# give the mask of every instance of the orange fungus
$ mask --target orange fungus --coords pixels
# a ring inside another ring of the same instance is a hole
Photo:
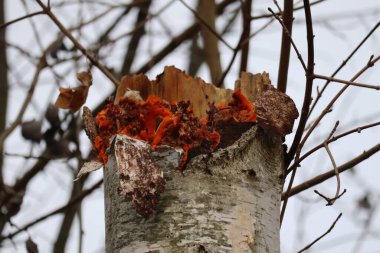
[[[195,117],[190,107],[190,101],[181,101],[174,103],[169,103],[157,97],[149,96],[145,102],[141,102],[125,98],[120,99],[119,104],[109,103],[97,114],[96,121],[98,128],[98,134],[95,139],[94,148],[98,154],[98,159],[103,163],[107,163],[107,156],[106,151],[110,144],[109,142],[111,137],[117,134],[124,134],[136,139],[147,141],[154,148],[159,145],[167,145],[183,149],[185,154],[179,168],[182,169],[186,163],[189,150],[201,147],[207,147],[212,150],[216,149],[221,139],[220,133],[216,129],[216,125],[231,120],[238,122],[256,122],[256,116],[254,107],[238,88],[234,93],[229,103],[221,103],[216,106],[210,103],[210,110],[207,117],[199,119]]]

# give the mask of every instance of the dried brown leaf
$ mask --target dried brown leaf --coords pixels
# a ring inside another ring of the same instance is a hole
[[[59,88],[60,93],[55,103],[55,107],[63,109],[68,109],[72,112],[77,112],[80,108],[86,101],[89,89],[92,84],[92,76],[90,72],[81,72],[77,74],[77,78],[80,83],[80,86],[73,88]]]
[[[103,167],[104,165],[100,162],[96,160],[91,160],[93,161],[85,162],[79,171],[74,181],[76,181],[80,179],[83,176],[89,173],[99,169]]]

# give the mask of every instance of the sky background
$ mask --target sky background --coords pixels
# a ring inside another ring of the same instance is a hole
[[[308,252],[354,252],[358,237],[363,236],[363,227],[368,213],[357,206],[358,200],[369,192],[372,203],[377,207],[380,199],[379,169],[380,155],[376,155],[354,168],[353,172],[346,172],[341,175],[341,186],[348,192],[332,206],[325,206],[325,202],[311,191],[315,189],[332,197],[336,188],[335,177],[290,199],[281,233],[282,253],[295,252],[325,232],[341,211],[344,215],[330,234]],[[312,7],[315,39],[315,74],[330,75],[374,26],[380,19],[380,2],[376,0],[329,0]],[[30,183],[23,205],[23,212],[11,219],[14,224],[22,225],[66,203],[70,194],[74,171],[68,173],[65,159],[51,164]],[[378,91],[350,87],[314,133],[305,147],[305,152],[326,138],[337,120],[341,121],[337,133],[368,123],[378,121],[380,117],[378,103],[380,96]],[[148,23],[147,30],[149,34],[141,43],[140,48],[144,48],[132,67],[132,71],[136,70],[168,41],[168,34],[176,35],[194,21],[193,14],[177,0],[160,15],[160,22],[155,20]],[[277,81],[278,61],[281,38],[281,26],[275,21],[268,28],[251,40],[248,69],[251,73],[268,72],[274,85]],[[99,188],[82,203],[83,243],[83,252],[104,252],[104,219],[103,188]],[[56,70],[63,78],[58,83],[47,70],[43,73],[31,105],[23,120],[41,119],[46,106],[54,101],[58,93],[58,86],[75,86],[74,64],[64,64]],[[13,122],[20,107],[35,68],[35,62],[28,61],[15,49],[8,51],[10,69],[10,92],[8,106],[8,123]],[[338,166],[379,142],[380,133],[378,128],[373,128],[358,134],[354,134],[330,146]],[[379,29],[366,43],[336,78],[348,80],[366,64],[372,54],[380,55]],[[57,215],[31,228],[28,232],[39,247],[41,252],[50,252],[58,231],[63,216]],[[26,49],[34,56],[41,52],[29,21],[23,21],[9,27],[7,34],[9,42]],[[333,168],[325,152],[322,148],[303,163],[294,185]],[[81,19],[87,20],[105,10],[101,5],[87,5],[82,13],[74,3],[55,12],[67,28],[79,23]],[[288,93],[301,109],[305,81],[305,76],[296,56],[292,50],[288,84]],[[188,69],[188,41],[146,74],[152,79],[163,71],[164,66],[173,65],[181,69]],[[94,82],[86,105],[93,109],[111,91],[113,84],[95,69],[93,75]],[[380,218],[375,207],[371,222],[360,250],[355,252],[380,252]],[[17,129],[6,141],[6,152],[14,154],[27,154],[31,151],[37,156],[44,146],[27,144]],[[5,181],[11,184],[35,162],[11,156],[5,159]],[[79,35],[83,44],[90,45],[121,10],[117,8],[104,18],[87,28]],[[99,55],[107,56],[106,65],[119,70],[127,40],[127,36],[114,45],[103,48]],[[293,38],[305,60],[307,56],[307,49],[303,10],[295,12]],[[37,16],[32,19],[40,33],[42,45],[47,45],[58,35],[58,30],[46,16]],[[26,1],[30,9],[26,10],[20,1],[8,0],[6,4],[6,19],[10,20],[40,9],[34,1]],[[342,85],[332,82],[311,118],[315,118]],[[22,233],[14,239],[15,245],[7,241],[5,245],[6,252],[26,252],[23,242],[28,238],[28,233]],[[380,86],[379,70],[380,66],[376,65],[356,81]],[[114,38],[133,29],[133,23],[137,13],[133,11],[112,34]],[[253,16],[268,13],[267,8],[276,9],[272,0],[254,0]],[[77,217],[70,236],[67,252],[78,252],[79,221]],[[224,37],[234,47],[239,39],[241,28],[239,19],[231,32]],[[225,82],[227,87],[232,87],[238,76],[239,65],[235,63]],[[233,53],[220,42],[222,66],[226,67]],[[170,0],[155,1],[150,11],[156,14]],[[102,177],[102,171],[93,172],[85,187],[89,187]],[[198,75],[209,83],[210,79],[206,65],[202,65]],[[251,34],[267,23],[266,19],[253,22]],[[84,134],[81,139],[81,147],[84,154],[91,146]],[[217,28],[221,29],[225,24],[228,13],[217,20]],[[82,60],[77,67],[83,71],[89,62]],[[293,134],[286,137],[286,144],[291,144]],[[314,86],[323,85],[324,81],[316,80]],[[196,6],[195,1],[185,1],[192,6]],[[115,3],[124,3],[130,1],[111,1]],[[295,1],[297,7],[301,2]]]

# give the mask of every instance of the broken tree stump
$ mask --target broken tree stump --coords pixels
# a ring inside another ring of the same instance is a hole
[[[106,237],[106,252],[270,252],[280,252],[279,234],[280,228],[279,216],[281,200],[281,186],[283,171],[283,153],[281,136],[268,135],[256,124],[240,135],[227,146],[210,153],[197,155],[189,161],[184,171],[176,170],[182,160],[182,153],[177,149],[169,147],[158,147],[154,151],[147,143],[134,139],[128,147],[131,153],[138,153],[125,159],[131,164],[123,166],[145,166],[140,154],[150,157],[148,163],[157,165],[165,180],[165,190],[160,194],[160,198],[153,214],[147,218],[137,213],[125,196],[120,193],[120,177],[114,141],[109,150],[108,161],[104,170]],[[193,79],[182,72],[172,67],[167,67],[162,75],[152,82],[142,75],[124,77],[115,101],[122,97],[128,88],[139,91],[144,100],[149,95],[156,95],[170,102],[182,100],[191,100],[194,112],[198,116],[204,116],[208,102],[228,101],[233,91],[215,88],[199,79]],[[242,79],[237,84],[248,98],[252,101],[265,85],[270,85],[268,74],[254,75],[244,73]],[[152,183],[152,195],[148,192],[143,196],[154,196],[157,187],[156,183]],[[129,195],[129,200],[136,198]],[[133,180],[128,176],[127,181]],[[237,132],[239,127],[235,127]]]

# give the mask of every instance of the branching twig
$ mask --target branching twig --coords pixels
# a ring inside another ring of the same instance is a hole
[[[325,200],[327,202],[326,205],[327,206],[333,205],[335,201],[345,194],[346,193],[346,189],[344,189],[341,193],[332,198],[326,196],[319,192],[320,191],[314,190],[314,194],[315,193]]]
[[[235,48],[233,54],[229,63],[227,67],[223,73],[222,77],[219,82],[216,86],[220,88],[223,84],[225,78],[230,70],[232,66],[241,47],[245,45],[250,39],[265,29],[272,23],[274,19],[272,19],[262,26],[260,29],[256,30],[253,34],[249,36],[249,38],[244,40],[243,35],[242,33],[242,35],[239,41],[239,42]]]
[[[343,195],[346,191],[346,188],[340,195],[340,185],[341,185],[339,173],[335,160],[330,149],[328,145],[329,140],[331,139],[333,135],[336,131],[339,124],[339,121],[337,121],[334,127],[327,138],[324,142],[324,146],[327,152],[333,166],[335,174],[337,181],[337,188],[336,192],[335,197],[331,198],[327,197],[315,190],[315,193],[322,197],[323,198],[327,201],[327,204],[325,205],[333,205],[335,201]]]
[[[282,195],[282,200],[284,200],[286,196],[289,197],[293,196],[309,188],[321,183],[330,178],[334,176],[335,176],[335,169],[333,169],[325,173],[319,175],[296,186],[292,188],[289,192],[283,192]],[[352,168],[363,161],[367,159],[376,153],[380,151],[380,143],[374,146],[368,150],[363,152],[362,154],[357,156],[353,159],[337,167],[338,172],[341,173]]]
[[[304,248],[297,252],[299,253],[303,252],[310,248],[311,247],[317,242],[320,240],[329,233],[330,233],[335,226],[339,219],[341,218],[342,214],[343,213],[340,213],[330,227],[327,231],[308,245],[304,247]]]
[[[21,122],[24,114],[27,108],[31,101],[41,73],[43,69],[47,66],[45,56],[44,54],[40,59],[40,60],[37,66],[32,82],[30,86],[26,97],[16,118],[12,124],[1,133],[0,138],[0,153],[3,153],[4,142],[5,140]]]
[[[202,24],[203,25],[213,34],[225,45],[230,49],[233,50],[233,49],[224,39],[224,38],[219,35],[217,31],[211,27],[208,23],[204,21],[202,17],[193,9],[185,2],[185,1],[181,0],[180,1],[186,8],[190,10],[193,14]]]
[[[129,43],[128,48],[126,52],[123,64],[121,70],[121,75],[125,74],[129,74],[134,59],[137,52],[138,45],[139,45],[142,38],[145,34],[145,24],[146,24],[145,20],[147,19],[148,15],[148,11],[152,1],[148,1],[140,6],[139,12],[137,16],[136,23],[135,27],[136,27],[135,31],[134,31]],[[140,22],[143,25],[139,26]]]
[[[301,149],[314,130],[318,125],[323,118],[331,109],[333,105],[344,92],[344,91],[351,85],[347,84],[345,86],[341,88],[339,92],[338,92],[324,109],[318,117],[311,126],[303,138],[299,145],[297,153],[298,152],[299,153]],[[380,56],[374,58],[372,55],[371,58],[369,62],[357,73],[355,75],[350,81],[351,82],[355,81],[358,77],[362,75],[365,71],[374,66],[375,63],[380,60]],[[298,167],[299,161],[299,157],[296,157],[296,159],[295,163]],[[290,151],[289,152],[289,154],[293,154]]]
[[[51,11],[49,7],[44,4],[41,0],[36,0],[37,2],[43,10],[50,18],[56,25],[60,30],[60,31],[68,37],[77,49],[81,51],[89,60],[92,64],[98,68],[115,86],[119,86],[119,82],[104,65],[103,65],[93,56],[86,50],[72,34],[69,30],[67,30],[59,20]]]
[[[269,18],[273,16],[273,14],[264,14],[260,15],[251,17],[251,20],[256,20],[260,19]],[[318,0],[316,1],[315,1],[311,3],[310,2],[310,6],[312,6],[323,2],[327,0]],[[295,6],[294,11],[298,11],[304,9],[304,6],[298,6],[300,7],[296,7]],[[276,15],[281,15],[281,13],[279,12],[277,12]]]
[[[362,130],[368,129],[380,125],[380,121],[377,122],[369,124],[354,128],[335,136],[332,136],[328,141],[328,143],[330,143],[340,139],[344,137],[353,133],[361,133]],[[299,158],[299,163],[303,161],[306,158],[321,148],[324,147],[324,142],[321,143],[308,151],[303,155]],[[294,162],[289,168],[286,173],[287,174],[293,170],[295,166]]]
[[[331,76],[331,77],[335,77],[340,71],[355,54],[361,47],[371,36],[377,29],[380,25],[380,22],[378,22],[371,30],[362,40],[356,47],[349,55],[334,72]],[[318,93],[312,104],[310,109],[309,116],[312,113],[318,102],[322,96],[327,87],[330,82],[331,81],[327,81],[322,88]]]
[[[335,102],[344,92],[349,86],[347,83],[336,95],[330,102],[322,112],[315,122],[312,125],[305,135],[305,136],[297,147],[297,152],[294,164],[295,164],[294,168],[292,171],[291,178],[286,192],[284,198],[283,197],[284,203],[283,208],[281,212],[281,218],[283,218],[283,214],[284,212],[283,210],[287,203],[288,195],[291,191],[291,187],[294,181],[295,176],[299,164],[299,160],[300,152],[303,146],[306,142],[308,138],[325,115],[328,113]],[[371,56],[370,61],[349,81],[354,81],[369,68],[373,66],[379,59],[380,61],[380,56],[373,58],[373,56]],[[292,148],[289,152],[290,155],[294,155],[294,154],[290,152]],[[294,140],[292,147],[296,144]],[[302,136],[302,133],[300,133],[300,136]],[[292,157],[288,157],[289,160]],[[302,116],[300,121],[301,123],[302,118]],[[290,162],[288,159],[288,163]],[[297,137],[297,132],[296,135]]]
[[[69,208],[73,205],[77,204],[77,202],[79,202],[88,195],[92,193],[93,191],[99,187],[100,187],[103,182],[103,179],[101,179],[91,187],[83,191],[74,198],[68,203],[63,206],[56,209],[49,213],[38,218],[33,221],[26,224],[16,231],[9,234],[5,236],[0,236],[0,242],[4,240],[5,239],[11,239],[16,235],[23,231],[27,230],[28,228],[49,218],[64,211],[68,208]]]
[[[145,64],[136,71],[136,73],[145,73],[149,70],[156,64],[169,54],[179,46],[183,44],[184,41],[190,39],[199,31],[200,27],[199,22],[196,22],[190,26],[182,32],[182,33],[175,37],[163,48],[155,55],[148,60]],[[220,15],[228,5],[236,1],[237,0],[224,0],[224,1],[217,5],[217,14]]]

